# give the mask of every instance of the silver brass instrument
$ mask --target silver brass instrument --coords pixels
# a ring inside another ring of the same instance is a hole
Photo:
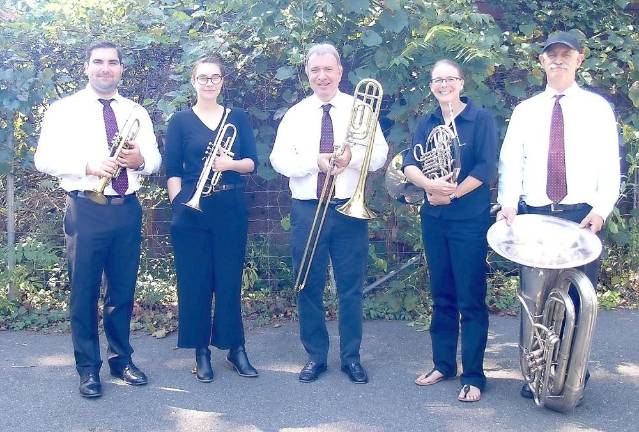
[[[592,262],[600,255],[602,248],[599,238],[589,230],[580,228],[578,224],[554,217],[528,214],[516,216],[511,227],[506,226],[504,219],[497,222],[489,229],[487,236],[491,248],[504,257],[521,265],[518,298],[521,304],[520,335],[520,367],[525,380],[533,392],[535,403],[556,411],[565,412],[573,409],[581,400],[585,383],[585,375],[597,313],[597,298],[593,285],[583,272],[574,268]],[[571,283],[576,289],[580,299],[580,310],[577,316],[573,302],[568,293]]]
[[[237,128],[232,124],[227,122],[227,118],[231,110],[227,108],[219,127],[218,132],[214,141],[209,143],[205,152],[205,159],[204,165],[197,182],[195,191],[193,195],[188,201],[182,204],[201,212],[200,202],[201,196],[207,196],[215,192],[220,180],[222,176],[222,172],[213,170],[213,166],[215,158],[222,154],[228,155],[229,157],[233,157],[234,153],[230,151],[237,135]]]
[[[295,287],[298,292],[304,289],[330,202],[335,186],[335,175],[330,174],[333,170],[337,160],[343,153],[346,145],[352,146],[361,145],[366,147],[365,154],[356,188],[351,199],[336,209],[340,213],[352,217],[362,219],[371,219],[375,217],[374,213],[366,207],[364,194],[366,180],[370,164],[383,94],[382,86],[378,81],[371,79],[363,79],[357,85],[354,92],[354,99],[347,131],[346,137],[343,143],[335,145],[333,154],[330,160],[328,172],[319,197],[318,203],[295,282]]]
[[[436,179],[452,174],[450,181],[454,183],[457,179],[461,170],[460,143],[454,119],[454,114],[452,103],[448,103],[452,126],[439,125],[432,129],[427,138],[425,146],[419,143],[413,147],[413,155],[416,161],[420,163],[423,174],[430,179]],[[407,179],[401,170],[406,149],[396,155],[387,168],[385,185],[390,196],[404,203],[417,204],[423,200],[423,190],[413,185]]]
[[[118,132],[113,138],[110,147],[110,155],[109,157],[115,160],[121,155],[123,150],[129,148],[128,143],[136,138],[140,128],[140,120],[136,118],[130,121],[132,113],[127,119],[122,129],[124,133]],[[107,200],[104,194],[104,190],[111,181],[119,176],[122,169],[127,169],[118,165],[117,169],[112,176],[108,176],[100,177],[98,185],[88,196],[92,201],[101,204],[105,204]]]

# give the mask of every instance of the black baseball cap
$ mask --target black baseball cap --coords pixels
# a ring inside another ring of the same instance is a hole
[[[574,34],[568,32],[561,31],[550,34],[544,44],[543,51],[545,51],[552,45],[559,43],[563,44],[577,51],[581,51],[581,47],[580,43],[578,39]]]

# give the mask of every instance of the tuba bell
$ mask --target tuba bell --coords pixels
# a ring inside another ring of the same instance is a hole
[[[355,146],[360,145],[366,148],[357,185],[352,197],[344,204],[335,209],[346,216],[362,219],[371,219],[375,217],[374,213],[366,207],[364,196],[366,180],[371,159],[383,94],[382,86],[378,81],[371,79],[363,79],[357,85],[354,92],[354,99],[346,136],[343,143],[336,144],[329,165],[329,171],[326,176],[318,202],[295,282],[295,288],[298,292],[304,289],[324,222],[329,206],[329,202],[335,187],[335,175],[330,174],[335,166],[336,160],[345,151],[345,145]]]
[[[600,255],[602,248],[599,238],[588,230],[580,228],[578,224],[554,217],[529,214],[517,215],[511,227],[507,226],[503,220],[496,222],[489,230],[487,236],[491,248],[500,255],[520,265],[520,283],[517,295],[521,306],[519,351],[521,372],[532,392],[536,404],[557,411],[566,412],[577,406],[583,395],[586,370],[597,313],[597,298],[593,285],[583,272],[575,268],[593,261]],[[580,302],[579,315],[568,292],[571,285],[576,288]]]
[[[222,176],[222,172],[213,170],[213,164],[216,157],[223,153],[233,158],[234,154],[231,150],[237,134],[237,128],[232,124],[226,121],[231,110],[226,107],[224,115],[219,127],[215,140],[209,143],[205,152],[204,165],[197,182],[195,191],[193,195],[188,201],[183,204],[197,211],[202,211],[200,205],[200,200],[202,196],[207,196],[215,192],[220,180]]]

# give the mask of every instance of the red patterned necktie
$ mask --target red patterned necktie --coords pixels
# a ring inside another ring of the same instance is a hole
[[[103,104],[103,115],[107,139],[110,147],[114,138],[118,133],[118,126],[114,111],[111,106],[112,99],[107,100],[105,99],[97,99]],[[128,188],[128,179],[127,170],[124,166],[120,171],[119,175],[115,178],[113,178],[111,184],[113,189],[120,195],[124,195]]]
[[[550,129],[549,147],[547,169],[547,180],[546,191],[549,198],[554,203],[559,203],[567,194],[566,169],[565,158],[564,135],[564,123],[562,109],[559,100],[565,95],[556,95],[555,103],[553,108]]]
[[[320,144],[320,153],[332,153],[334,149],[334,138],[332,120],[329,112],[332,106],[331,104],[326,104],[322,106],[323,112],[321,127]],[[317,196],[319,200],[326,177],[326,173],[320,172],[317,179]]]

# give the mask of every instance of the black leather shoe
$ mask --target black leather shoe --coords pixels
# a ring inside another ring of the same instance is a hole
[[[311,360],[309,360],[305,365],[301,371],[299,375],[299,381],[306,383],[312,382],[318,379],[321,374],[327,370],[327,366],[326,363],[317,363]]]
[[[208,347],[202,348],[195,348],[196,367],[194,370],[197,380],[204,383],[209,383],[213,381],[214,376],[214,372],[211,366],[211,353]]]
[[[244,346],[241,346],[236,348],[230,349],[227,355],[226,359],[228,363],[232,366],[240,376],[245,377],[256,377],[259,375],[257,370],[251,365],[248,359]]]
[[[127,384],[136,386],[145,385],[149,382],[145,374],[139,369],[131,361],[119,369],[111,369],[111,375],[118,378],[122,379]]]
[[[99,375],[97,372],[90,372],[81,376],[79,390],[81,396],[87,398],[96,398],[102,396],[102,388]]]
[[[341,370],[348,375],[349,379],[353,382],[359,384],[364,384],[368,382],[368,377],[366,372],[361,363],[357,361],[344,365],[342,365]]]
[[[528,384],[524,384],[521,389],[520,392],[521,397],[528,399],[533,399],[534,397],[534,395]]]

